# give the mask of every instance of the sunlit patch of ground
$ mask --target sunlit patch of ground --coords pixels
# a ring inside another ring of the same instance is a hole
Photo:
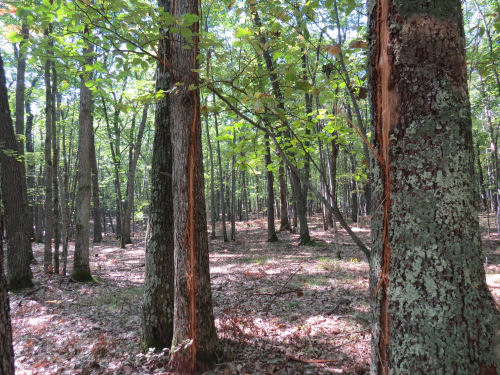
[[[237,223],[237,239],[233,242],[222,242],[220,222],[217,227],[217,239],[209,240],[214,312],[219,336],[227,357],[210,373],[219,375],[238,374],[368,374],[370,336],[369,332],[368,267],[363,255],[343,230],[335,234],[330,230],[324,231],[318,217],[311,220],[311,234],[314,244],[310,246],[298,246],[298,236],[287,232],[278,233],[279,243],[266,243],[266,218]],[[119,248],[117,239],[107,235],[102,243],[91,247],[91,270],[97,282],[83,284],[72,282],[69,277],[42,274],[43,245],[35,245],[34,249],[38,264],[33,265],[36,286],[19,294],[11,294],[11,301],[17,374],[164,374],[165,353],[142,353],[139,346],[141,308],[144,277],[144,241],[139,236],[124,250]],[[481,216],[487,276],[493,294],[500,303],[500,238],[494,231],[492,222],[489,237]],[[359,228],[354,224],[353,229],[369,245],[368,221],[361,221]],[[71,271],[72,258],[68,259],[68,275]],[[326,363],[306,363],[318,360],[330,360]]]

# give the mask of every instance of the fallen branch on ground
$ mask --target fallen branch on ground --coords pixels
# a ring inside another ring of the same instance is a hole
[[[280,291],[271,293],[265,292],[260,292],[254,293],[257,295],[258,295],[277,296],[291,293],[298,292],[296,293],[303,292],[302,289],[289,289],[291,290]]]

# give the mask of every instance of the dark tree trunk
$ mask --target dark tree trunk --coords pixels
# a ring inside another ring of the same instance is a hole
[[[170,79],[170,74],[165,63],[158,62],[156,69],[156,90],[165,95],[156,104],[154,124],[155,128],[151,182],[151,195],[149,220],[146,241],[146,265],[145,288],[142,316],[142,344],[146,347],[153,347],[157,349],[170,348],[173,336],[174,284],[174,245],[172,173],[172,155],[169,89]],[[170,55],[171,47],[168,34],[160,29],[161,38],[158,47],[159,54],[164,57],[165,61],[170,61]],[[171,11],[171,0],[158,0],[158,4],[166,13]]]
[[[460,1],[429,2],[422,0],[408,2],[389,0],[368,1],[370,53],[368,75],[370,83],[374,141],[377,162],[374,169],[375,212],[372,222],[372,254],[370,283],[372,318],[372,359],[371,372],[375,374],[492,374],[497,373],[495,353],[494,334],[498,337],[499,315],[485,281],[480,236],[474,194],[472,130],[466,75],[465,44]]]
[[[4,275],[3,252],[3,234],[4,230],[3,225],[3,216],[0,212],[0,374],[5,375],[14,375],[14,354],[12,342],[12,333],[10,316],[9,309],[10,311],[8,292],[6,279]],[[3,63],[0,56],[1,67],[2,69],[1,73],[3,76]],[[5,84],[4,80],[0,84]],[[1,87],[0,90],[4,91]]]
[[[224,191],[225,187],[224,183],[222,166],[220,145],[220,141],[217,139],[219,135],[218,128],[218,121],[217,114],[214,113],[214,119],[216,135],[216,143],[218,164],[219,182],[219,190],[220,206],[222,221],[223,240],[226,242],[228,241],[227,235],[226,224],[226,212],[225,195]],[[215,95],[213,95],[213,101],[214,107],[216,104]]]
[[[27,231],[28,210],[27,199],[22,193],[22,186],[26,187],[26,181],[24,171],[24,163],[16,157],[18,147],[10,111],[2,56],[0,54],[0,142],[3,146],[3,150],[0,154],[1,181],[1,195],[5,217],[7,241],[7,281],[10,289],[14,290],[32,286],[32,274],[30,268],[30,261],[31,245]]]
[[[172,346],[179,350],[173,353],[170,360],[171,369],[180,373],[194,373],[203,370],[216,360],[217,339],[214,320],[210,280],[204,185],[203,162],[201,138],[200,103],[198,84],[198,74],[192,72],[198,69],[198,37],[199,25],[196,21],[191,28],[194,33],[192,48],[186,49],[187,41],[180,35],[176,33],[176,42],[172,47],[172,83],[181,82],[170,95],[172,132],[173,162],[174,237],[175,269],[174,335]],[[187,14],[198,14],[198,0],[193,0],[177,1],[173,14],[177,17]],[[185,345],[186,341],[191,341],[190,345]]]
[[[278,241],[275,229],[274,216],[274,179],[273,172],[269,169],[272,163],[271,159],[271,155],[269,141],[269,136],[265,133],[265,145],[266,149],[265,158],[265,162],[267,182],[267,242],[274,242]]]
[[[92,91],[84,84],[92,78],[82,73],[81,77],[80,100],[79,129],[78,164],[78,184],[76,208],[76,228],[74,260],[73,270],[71,275],[74,280],[81,281],[92,281],[89,263],[89,237],[90,233],[89,222],[90,218],[91,178],[91,160],[92,118]],[[92,53],[93,47],[89,42],[84,50],[86,57],[86,64],[92,64],[92,58],[88,56]],[[88,29],[86,25],[86,33],[88,33]]]

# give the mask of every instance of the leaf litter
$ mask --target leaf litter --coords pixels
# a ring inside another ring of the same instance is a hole
[[[314,245],[298,247],[298,235],[285,232],[278,233],[279,243],[266,243],[265,218],[237,224],[237,241],[224,243],[220,237],[210,241],[210,262],[215,321],[224,354],[219,364],[205,375],[256,374],[369,374],[370,339],[369,322],[368,265],[359,250],[350,243],[347,234],[342,230],[336,233],[322,230],[318,217],[311,221],[310,229]],[[126,374],[167,374],[164,365],[168,358],[168,351],[142,353],[140,346],[140,322],[144,277],[144,236],[135,237],[134,243],[121,250],[117,240],[108,234],[102,243],[91,245],[91,268],[95,283],[75,283],[67,276],[43,273],[43,245],[34,244],[34,253],[38,263],[32,266],[36,286],[20,293],[10,295],[10,301],[17,374]],[[483,233],[485,248],[490,257],[486,270],[489,275],[500,274],[498,247],[499,240]],[[369,242],[369,229],[353,227],[365,242]],[[492,284],[492,291],[498,303],[500,291]],[[70,256],[68,263],[70,275],[72,260]]]

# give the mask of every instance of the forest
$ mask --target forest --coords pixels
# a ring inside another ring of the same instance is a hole
[[[500,124],[500,4],[495,0],[200,0],[3,0],[0,9],[0,374],[374,374],[500,374],[500,165],[497,147]]]

